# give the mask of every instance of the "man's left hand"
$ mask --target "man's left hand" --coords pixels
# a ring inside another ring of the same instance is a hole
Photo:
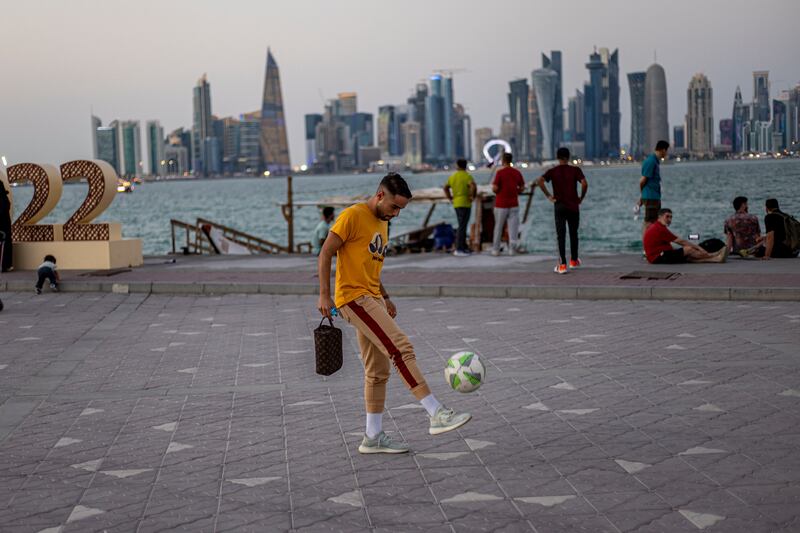
[[[384,299],[384,301],[386,305],[387,311],[390,316],[390,317],[395,318],[397,314],[397,312],[395,304],[389,299]]]

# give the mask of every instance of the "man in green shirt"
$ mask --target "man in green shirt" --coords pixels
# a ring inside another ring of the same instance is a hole
[[[454,252],[454,256],[468,256],[471,252],[466,240],[467,228],[469,222],[471,211],[471,204],[477,193],[477,187],[473,178],[467,171],[467,161],[464,159],[459,159],[456,163],[458,170],[450,176],[444,187],[444,192],[447,198],[452,201],[453,206],[455,210],[458,222],[458,228],[456,238],[456,248]]]

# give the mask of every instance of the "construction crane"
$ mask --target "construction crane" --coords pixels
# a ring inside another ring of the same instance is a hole
[[[434,69],[432,72],[435,74],[445,75],[451,78],[453,74],[458,73],[468,72],[468,69],[462,68],[441,68],[437,69]]]

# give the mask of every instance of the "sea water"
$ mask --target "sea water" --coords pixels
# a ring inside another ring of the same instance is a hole
[[[122,222],[124,236],[142,238],[145,254],[164,254],[171,250],[170,218],[193,223],[197,217],[202,217],[281,244],[287,243],[287,224],[280,212],[280,204],[286,201],[286,180],[282,178],[226,178],[152,182],[137,185],[133,193],[116,195],[113,204],[96,220]],[[779,199],[782,210],[800,216],[800,160],[781,160],[671,163],[662,165],[662,204],[675,212],[671,230],[684,238],[690,233],[699,234],[700,239],[723,237],[723,221],[733,210],[731,203],[736,195],[749,197],[750,212],[760,216],[763,228],[764,200],[771,197]],[[582,168],[589,183],[588,195],[581,207],[580,233],[582,253],[603,252],[632,252],[641,250],[641,219],[635,220],[632,209],[639,196],[640,166],[634,164],[614,167],[590,166]],[[376,188],[381,174],[298,176],[293,179],[294,200],[318,200],[335,195],[371,194]],[[524,234],[525,248],[534,253],[553,253],[555,246],[553,207],[537,188]],[[87,193],[87,184],[71,184],[64,187],[61,201],[41,223],[63,222],[77,209]],[[412,203],[392,222],[391,234],[419,228],[431,204]],[[295,208],[295,243],[310,241],[312,230],[319,220],[319,210],[314,207]],[[447,181],[448,172],[404,175],[412,189],[442,186]],[[21,214],[31,197],[32,187],[15,187],[13,193],[15,214]],[[444,221],[456,226],[456,216],[448,204],[439,204],[430,222]],[[542,172],[541,166],[521,170],[527,181],[535,180]],[[490,171],[482,169],[473,173],[478,183],[488,183]],[[520,209],[524,211],[525,196]],[[178,243],[184,235],[177,234]]]

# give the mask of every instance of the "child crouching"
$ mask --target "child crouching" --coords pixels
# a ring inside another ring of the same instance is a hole
[[[44,262],[37,268],[38,280],[35,287],[36,294],[41,294],[45,279],[50,280],[50,289],[57,293],[59,289],[58,287],[59,275],[56,269],[56,258],[52,255],[47,254],[44,258]]]

